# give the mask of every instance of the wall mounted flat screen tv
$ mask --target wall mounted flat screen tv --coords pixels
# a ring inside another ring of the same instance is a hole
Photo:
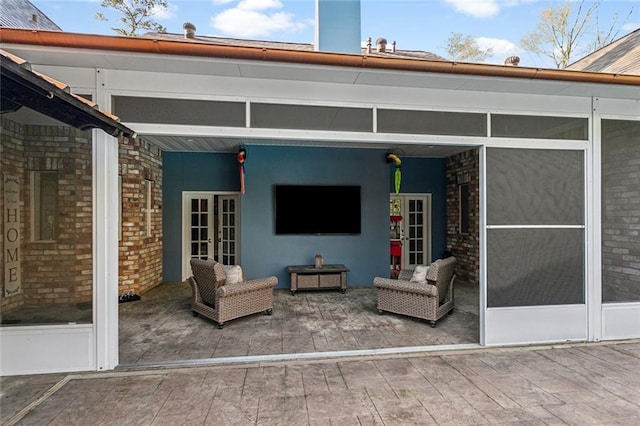
[[[325,234],[361,234],[361,186],[350,185],[274,185],[275,233],[279,235],[312,234],[318,235]]]

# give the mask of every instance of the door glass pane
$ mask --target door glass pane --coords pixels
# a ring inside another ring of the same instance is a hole
[[[199,220],[198,214],[192,214],[191,217],[192,215],[191,225],[193,226],[197,226],[199,224]]]
[[[202,228],[200,234],[200,239],[203,240],[208,240],[208,228]]]
[[[602,120],[602,302],[640,302],[640,121]]]
[[[197,240],[198,238],[198,229],[196,228],[192,228],[191,235],[191,239],[193,240]]]

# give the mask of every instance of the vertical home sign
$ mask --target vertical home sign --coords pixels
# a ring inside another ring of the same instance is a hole
[[[4,257],[4,294],[6,298],[20,293],[22,289],[21,284],[21,269],[20,264],[21,260],[20,245],[21,240],[20,231],[20,190],[19,181],[18,176],[3,174],[4,220],[4,246],[5,250]]]

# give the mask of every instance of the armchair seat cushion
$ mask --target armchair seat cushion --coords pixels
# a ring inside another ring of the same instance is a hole
[[[431,297],[438,297],[437,289],[432,285],[427,285],[426,282],[406,281],[394,279],[376,277],[374,280],[374,286],[379,289],[381,288],[392,291],[404,292]]]

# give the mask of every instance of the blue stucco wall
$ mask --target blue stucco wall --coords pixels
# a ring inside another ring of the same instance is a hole
[[[163,152],[163,276],[164,281],[181,281],[182,221],[182,191],[239,191],[239,185],[236,158],[235,154],[191,153]]]
[[[392,167],[385,162],[383,150],[286,147],[248,145],[246,165],[246,194],[241,197],[241,263],[248,279],[274,275],[279,279],[279,288],[289,288],[289,278],[285,272],[286,265],[312,264],[315,253],[320,251],[326,263],[343,263],[350,268],[348,280],[350,286],[371,285],[375,276],[387,276],[389,260],[388,241],[389,236],[388,219],[389,195],[392,190]],[[272,196],[274,184],[348,184],[361,186],[362,208],[362,231],[360,235],[295,236],[275,235],[273,228],[273,211]],[[163,156],[163,180],[164,196],[163,217],[164,247],[163,256],[165,281],[180,281],[181,255],[181,191],[239,191],[238,169],[234,154],[196,153],[168,153]],[[402,192],[431,192],[433,196],[433,253],[438,256],[446,246],[446,207],[445,160],[421,159],[405,159],[403,163],[403,177]]]
[[[446,240],[447,236],[446,223],[446,159],[428,159],[406,158],[402,160],[401,168],[402,172],[401,187],[401,193],[432,193],[432,212],[432,256],[434,260],[440,257],[446,249]],[[394,184],[393,172],[390,172],[389,181],[390,194],[393,192]],[[393,170],[393,165],[391,165],[389,170]]]

